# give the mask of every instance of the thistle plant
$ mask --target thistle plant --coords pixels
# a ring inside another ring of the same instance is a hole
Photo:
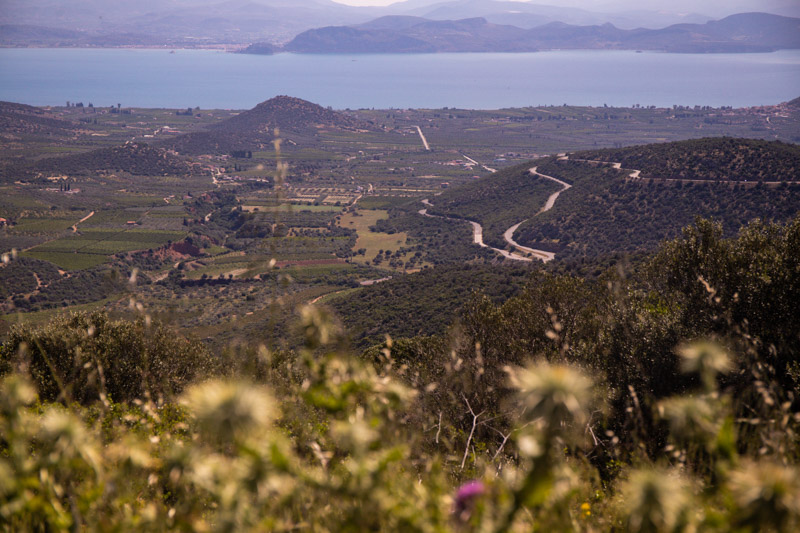
[[[681,359],[681,368],[685,374],[699,374],[703,392],[686,394],[665,399],[658,404],[658,413],[669,424],[671,444],[666,450],[676,459],[684,463],[688,461],[691,467],[698,469],[700,465],[713,466],[717,475],[723,476],[728,466],[734,459],[735,451],[730,398],[717,390],[717,379],[720,374],[731,372],[734,368],[731,357],[726,350],[716,343],[705,341],[699,341],[678,347],[677,352]]]
[[[728,352],[718,344],[707,341],[700,341],[686,344],[678,348],[677,352],[681,359],[681,368],[684,373],[695,373],[699,375],[706,392],[713,392],[716,388],[716,379],[718,375],[728,373],[734,369],[734,364]]]
[[[788,467],[769,461],[756,462],[748,461],[732,474],[729,485],[736,505],[733,515],[733,524],[745,531],[796,531],[800,524],[800,470],[795,467]]]
[[[621,487],[619,496],[621,511],[626,530],[636,533],[653,533],[689,531],[692,523],[693,509],[689,483],[675,470],[642,469],[632,472]]]
[[[501,519],[497,531],[504,532],[512,529],[517,513],[525,506],[539,506],[543,504],[553,486],[557,456],[556,445],[567,446],[574,444],[578,430],[587,420],[587,413],[593,394],[593,383],[579,371],[570,367],[539,363],[526,368],[508,369],[511,385],[516,389],[522,416],[520,422],[523,426],[518,437],[519,452],[530,458],[530,465],[519,484],[512,494],[510,507]]]

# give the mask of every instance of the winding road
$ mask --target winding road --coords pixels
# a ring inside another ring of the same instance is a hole
[[[554,205],[556,200],[561,193],[572,187],[571,185],[554,177],[542,174],[537,171],[537,167],[533,167],[528,171],[532,174],[555,182],[562,185],[562,189],[550,195],[543,208],[536,214],[540,214],[550,210]]]
[[[513,240],[513,234],[519,227],[523,223],[527,221],[527,219],[507,229],[503,236],[505,241],[515,247],[515,249],[531,254],[536,258],[541,260],[546,263],[554,259],[555,257],[555,253],[526,247],[517,243],[517,242]]]
[[[465,219],[453,217],[434,215],[427,213],[427,207],[418,211],[420,215],[432,218],[439,218],[458,221],[465,221],[470,223],[473,229],[473,243],[478,245],[484,248],[488,248],[500,254],[508,259],[529,262],[533,260],[531,258],[522,256],[509,251],[491,247],[483,242],[482,231],[482,227],[479,223]],[[421,203],[433,208],[433,204],[427,199],[423,199]]]
[[[523,246],[516,242],[513,237],[518,228],[529,219],[523,220],[507,229],[503,235],[504,241],[514,247],[515,251],[527,254],[533,257],[524,256],[517,253],[492,247],[484,243],[482,226],[476,222],[460,218],[428,214],[427,207],[417,212],[421,215],[434,218],[442,218],[450,220],[465,220],[473,226],[473,242],[482,247],[489,248],[509,259],[528,262],[537,259],[547,263],[555,258],[555,253]],[[535,216],[551,210],[561,193],[571,188],[571,185],[557,178],[543,174],[538,172],[537,167],[533,167],[528,170],[531,175],[547,179],[559,184],[563,187],[550,195],[544,205]],[[614,168],[620,170],[631,170],[628,177],[635,180],[640,178],[641,170],[622,169],[622,163],[574,159],[576,161],[610,165]],[[481,166],[491,172],[495,171],[462,154],[463,157],[477,165]],[[569,156],[565,154],[558,154],[559,160],[569,160]],[[434,206],[427,198],[421,202],[428,207]]]
[[[507,229],[503,236],[505,241],[520,251],[531,254],[544,262],[549,262],[555,258],[555,253],[547,251],[530,248],[519,244],[513,239],[513,235],[520,225],[527,221],[528,218]],[[538,176],[555,182],[562,185],[562,189],[550,195],[545,204],[536,215],[549,211],[554,206],[556,201],[560,194],[570,188],[571,185],[554,177],[542,174],[537,171],[537,167],[533,167],[528,171],[533,175]]]
[[[423,199],[422,204],[429,206],[418,211],[419,215],[435,218],[441,218],[451,220],[465,220],[471,224],[473,229],[473,243],[496,252],[508,259],[527,262],[537,259],[547,263],[555,258],[555,253],[531,248],[521,245],[513,240],[513,234],[528,218],[509,228],[503,235],[504,240],[520,252],[530,255],[534,257],[523,256],[518,253],[492,247],[483,242],[483,228],[478,222],[460,218],[428,214],[428,207],[434,207],[428,199]],[[571,187],[571,185],[554,177],[542,174],[537,171],[537,166],[528,170],[533,175],[550,180],[562,185],[562,189],[550,195],[542,208],[537,215],[552,209],[559,195]]]

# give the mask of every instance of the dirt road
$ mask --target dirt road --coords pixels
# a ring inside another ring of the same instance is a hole
[[[428,214],[426,208],[418,211],[419,215],[435,218],[441,218],[449,220],[469,222],[473,229],[473,243],[478,245],[484,248],[488,248],[500,254],[508,259],[526,262],[532,261],[532,258],[521,256],[505,250],[495,248],[488,245],[483,242],[482,231],[482,227],[479,223],[465,219],[459,218]],[[428,206],[433,207],[429,200],[426,199],[421,202]]]
[[[87,220],[93,216],[94,216],[95,212],[96,211],[92,211],[87,215],[85,216],[73,225],[71,228],[74,233],[77,232],[77,228],[78,224],[85,222]]]
[[[466,155],[462,153],[461,156],[473,164],[477,166],[479,166],[483,168],[487,171],[491,173],[496,173],[497,171],[496,169],[488,167],[488,166],[482,164]]]
[[[507,229],[504,235],[504,240],[519,250],[531,254],[538,259],[542,260],[544,262],[549,262],[555,258],[555,253],[526,247],[517,243],[513,238],[513,234],[519,227],[523,223],[528,220],[527,219]]]
[[[571,188],[571,185],[563,181],[558,179],[551,176],[545,175],[537,172],[537,167],[533,167],[528,171],[532,174],[553,181],[562,185],[562,189],[550,195],[543,208],[539,212],[539,214],[550,210],[554,206],[555,202],[560,194],[570,188]]]
[[[425,148],[425,150],[430,151],[430,147],[428,142],[419,126],[413,126],[416,128]]]
[[[531,254],[544,262],[549,262],[555,258],[555,253],[543,250],[535,249],[521,245],[514,240],[513,235],[520,225],[529,220],[526,219],[509,228],[503,235],[505,241],[510,244],[519,251]],[[562,185],[562,189],[550,195],[545,204],[536,215],[549,211],[554,205],[560,194],[570,188],[571,185],[554,177],[542,174],[537,171],[537,167],[533,167],[528,171],[533,175],[538,176],[555,182]]]

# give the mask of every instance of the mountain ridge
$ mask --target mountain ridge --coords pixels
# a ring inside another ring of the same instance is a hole
[[[600,25],[578,26],[554,22],[529,30],[512,26],[494,24],[481,17],[457,20],[438,21],[405,17],[384,17],[356,26],[329,26],[303,32],[284,46],[283,50],[298,53],[421,53],[444,52],[530,52],[555,49],[593,49],[640,50],[687,53],[718,53],[769,52],[781,49],[800,49],[800,19],[762,13],[742,13],[702,24],[678,24],[657,30],[644,29],[622,30],[609,23]]]
[[[680,23],[702,23],[740,11],[747,11],[742,3],[705,13],[695,13],[699,6],[675,4],[666,9],[644,4],[634,11],[618,4],[590,10],[528,2],[513,2],[498,0],[472,0],[412,2],[397,2],[389,6],[352,6],[327,0],[208,0],[201,3],[185,0],[125,2],[115,0],[5,0],[0,15],[0,44],[7,46],[151,46],[162,45],[188,47],[206,46],[214,44],[228,47],[257,42],[285,43],[304,31],[329,25],[358,25],[385,15],[424,17],[433,20],[454,20],[481,17],[494,24],[513,25],[528,29],[558,20],[573,25],[600,25],[609,22],[619,28],[632,29],[639,27],[661,28]],[[788,16],[800,17],[800,9],[771,0],[761,0],[758,10]]]

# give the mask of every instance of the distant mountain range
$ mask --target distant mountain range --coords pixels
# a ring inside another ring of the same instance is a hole
[[[724,9],[710,4],[676,0],[670,10],[644,0],[640,9],[630,10],[619,4],[596,11],[518,1],[490,0],[410,0],[383,7],[354,7],[327,0],[139,0],[132,2],[121,0],[2,0],[0,11],[0,46],[144,46],[167,45],[175,46],[238,45],[259,42],[281,45],[307,30],[331,25],[356,26],[384,16],[418,17],[433,21],[449,21],[483,17],[488,23],[530,29],[555,22],[579,26],[601,26],[607,23],[621,29],[649,28],[656,29],[679,23],[701,24],[741,10],[741,5],[757,5],[751,0],[736,0]],[[800,4],[794,0],[760,0],[757,10],[787,16],[800,16]]]
[[[500,0],[449,0],[431,5],[428,1],[422,6],[397,13],[402,15],[423,17],[432,20],[457,20],[465,18],[484,18],[490,23],[511,25],[528,29],[552,22],[560,22],[577,25],[589,25],[611,23],[621,28],[652,27],[662,27],[677,23],[703,23],[714,17],[692,11],[677,10],[673,12],[661,10],[625,10],[600,12],[568,7],[527,2]],[[404,4],[394,4],[399,7]]]
[[[417,17],[397,16],[384,17],[356,26],[330,26],[303,32],[285,46],[282,50],[300,53],[424,53],[447,52],[529,52],[543,50],[566,49],[644,50],[691,53],[724,52],[763,52],[800,48],[800,19],[762,13],[744,13],[701,24],[678,24],[655,30],[641,28],[630,30],[620,29],[611,24],[579,26],[556,22],[530,29],[515,26],[494,24],[483,18],[474,18],[452,21],[435,21]]]

